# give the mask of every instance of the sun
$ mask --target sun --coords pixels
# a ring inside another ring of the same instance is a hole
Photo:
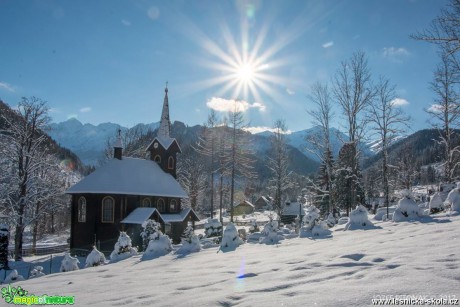
[[[255,66],[250,63],[243,63],[236,68],[236,76],[239,81],[245,83],[251,83],[255,78]]]

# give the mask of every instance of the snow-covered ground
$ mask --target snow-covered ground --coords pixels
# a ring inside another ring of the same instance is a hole
[[[26,290],[37,295],[66,295],[75,296],[75,305],[80,306],[130,305],[135,306],[229,306],[233,305],[254,306],[372,306],[372,299],[408,295],[427,298],[460,297],[460,239],[459,234],[460,216],[449,217],[445,213],[424,218],[420,221],[395,223],[374,221],[375,229],[344,231],[344,225],[335,226],[332,236],[323,239],[297,238],[283,240],[277,245],[256,244],[246,243],[229,252],[217,252],[219,247],[204,249],[200,252],[184,255],[169,254],[152,260],[140,261],[140,255],[112,264],[70,272],[55,274],[16,283]]]

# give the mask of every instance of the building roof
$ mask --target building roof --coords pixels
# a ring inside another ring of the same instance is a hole
[[[93,194],[112,194],[131,195],[154,196],[188,198],[187,194],[172,175],[165,173],[157,163],[151,160],[123,157],[123,160],[112,159],[66,191],[67,194],[80,194],[84,193]]]
[[[241,206],[245,206],[243,205],[249,206],[254,208],[254,205],[249,202],[250,201],[245,200],[241,202],[234,207]]]
[[[299,215],[299,207],[302,207],[300,208],[301,212],[301,215],[305,215],[305,212],[303,208],[299,202],[291,202],[285,204],[283,209],[282,211],[282,215],[295,215],[295,216]]]
[[[193,220],[198,221],[199,219],[194,210],[190,208],[185,208],[187,209],[183,209],[180,213],[176,214],[166,214],[168,213],[161,214],[161,217],[165,223],[178,222],[183,222],[191,213]]]
[[[156,208],[140,207],[138,207],[129,214],[126,218],[121,221],[121,223],[132,224],[138,224],[142,225],[143,223],[149,219],[156,210]]]

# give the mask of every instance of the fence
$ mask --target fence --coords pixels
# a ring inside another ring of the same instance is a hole
[[[39,256],[41,255],[45,255],[59,253],[69,251],[69,244],[60,244],[62,245],[57,245],[45,247],[36,247],[35,250],[31,247],[28,247],[24,248],[23,246],[22,255],[23,257],[35,255]],[[14,245],[9,247],[9,253],[14,259]]]

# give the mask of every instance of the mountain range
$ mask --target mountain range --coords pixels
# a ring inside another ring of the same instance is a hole
[[[84,163],[90,165],[96,165],[101,161],[108,140],[113,140],[119,128],[124,132],[129,128],[113,123],[103,123],[98,125],[84,124],[74,118],[63,122],[51,124],[49,134],[56,142],[65,147],[70,149],[77,154]],[[308,136],[315,134],[319,132],[319,127],[312,128],[295,132],[286,135],[287,143],[298,151],[294,155],[299,157],[298,153],[313,161],[315,165],[319,163],[318,157],[313,152],[306,150],[314,147],[307,140]],[[260,152],[264,150],[268,150],[269,143],[267,142],[272,132],[264,131],[253,135],[256,141],[252,143],[256,152]],[[336,129],[331,128],[331,141],[334,156],[337,156],[343,140],[347,140],[347,136]],[[154,130],[158,128],[159,122],[147,124],[139,124],[132,128],[140,129],[144,133],[150,130]],[[370,148],[365,145],[365,155],[372,155]],[[180,122],[175,122],[174,124],[191,128]],[[194,126],[195,129],[201,126]],[[316,166],[310,168],[313,170]]]

